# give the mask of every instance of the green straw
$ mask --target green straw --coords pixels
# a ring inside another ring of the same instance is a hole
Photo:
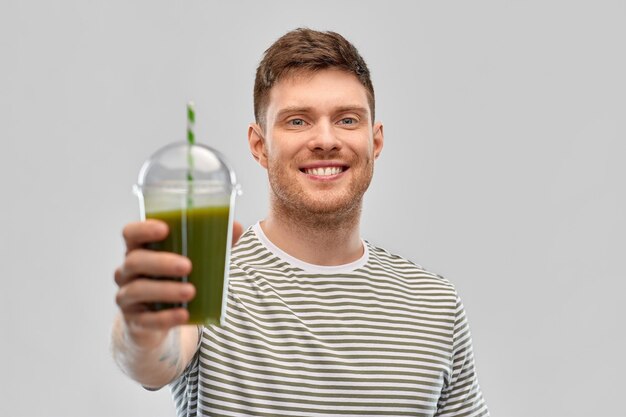
[[[192,100],[187,103],[187,135],[188,143],[191,145],[195,144],[195,135],[194,131],[195,119],[195,115],[194,104]]]
[[[192,152],[192,148],[195,143],[195,135],[194,131],[195,121],[195,113],[194,104],[192,100],[187,103],[187,130],[188,152],[188,164],[187,179],[189,183],[189,188],[188,205],[190,208],[193,204],[192,194],[193,178],[192,172],[194,167],[194,164]]]

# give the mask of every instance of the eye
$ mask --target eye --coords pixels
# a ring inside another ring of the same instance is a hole
[[[352,117],[346,117],[339,120],[339,124],[346,125],[355,125],[359,122],[358,121],[356,118]]]
[[[296,127],[304,126],[306,122],[302,119],[298,118],[295,118],[287,121],[288,125]]]

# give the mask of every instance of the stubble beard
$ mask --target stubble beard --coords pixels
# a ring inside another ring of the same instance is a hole
[[[370,184],[373,174],[373,164],[369,159],[365,164],[360,178],[353,178],[346,190],[339,192],[332,190],[316,192],[314,196],[308,194],[297,181],[291,180],[283,168],[278,164],[268,164],[268,174],[271,190],[270,202],[274,213],[292,225],[297,225],[305,229],[333,231],[346,230],[358,224],[361,216],[363,197]]]

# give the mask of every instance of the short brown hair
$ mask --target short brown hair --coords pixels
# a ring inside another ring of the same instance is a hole
[[[299,72],[313,72],[324,69],[340,69],[355,75],[365,88],[368,96],[368,100],[373,122],[375,111],[375,98],[373,85],[370,78],[370,73],[365,62],[355,47],[341,35],[332,31],[322,32],[304,28],[298,28],[287,33],[272,44],[266,51],[257,69],[254,87],[254,110],[256,122],[262,126],[265,126],[265,114],[271,88],[284,77]]]

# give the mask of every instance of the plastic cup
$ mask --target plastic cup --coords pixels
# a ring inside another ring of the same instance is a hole
[[[192,263],[192,272],[186,277],[151,277],[155,279],[167,279],[193,283],[196,289],[196,296],[188,303],[179,305],[164,303],[155,303],[150,307],[155,310],[180,306],[187,308],[190,316],[189,323],[208,325],[221,325],[225,324],[230,252],[232,237],[233,214],[236,196],[240,189],[236,182],[235,174],[218,151],[203,145],[181,142],[167,145],[156,152],[143,164],[134,190],[139,200],[141,219],[158,219],[168,224],[169,235],[162,241],[146,245],[149,249],[178,253],[189,258]]]

